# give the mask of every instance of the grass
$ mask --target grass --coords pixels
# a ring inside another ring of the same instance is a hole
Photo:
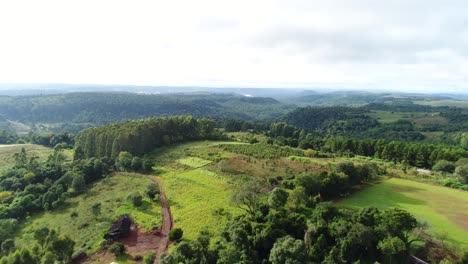
[[[205,166],[213,162],[211,161],[196,157],[189,157],[187,158],[179,159],[178,162],[184,165],[186,165],[193,168],[197,168]]]
[[[424,113],[416,112],[412,113],[404,112],[395,112],[379,110],[372,110],[368,115],[371,117],[375,118],[380,122],[385,123],[389,123],[394,122],[401,119],[411,119],[415,118],[422,117],[426,114]]]
[[[228,204],[232,195],[232,191],[226,178],[208,170],[200,169],[196,169],[181,172],[172,172],[161,175],[161,180],[166,193],[174,220],[174,227],[182,228],[185,239],[192,240],[196,238],[201,230],[205,229],[212,232],[217,232],[221,229],[225,219],[219,212],[223,211],[234,212],[237,210]]]
[[[40,145],[30,144],[12,144],[10,145],[0,145],[0,169],[4,169],[10,167],[14,162],[13,154],[20,152],[22,148],[26,148],[25,149],[30,157],[37,157],[40,159],[46,159],[49,155],[53,153],[53,149],[45,147]],[[70,156],[67,151],[64,155]]]
[[[437,237],[445,237],[449,243],[463,247],[468,247],[468,192],[461,191],[439,186],[402,179],[394,178],[389,180],[358,192],[345,199],[337,203],[342,206],[356,209],[370,206],[374,206],[381,209],[395,207],[404,209],[415,215],[420,221],[426,221],[429,225],[429,232]]]
[[[212,163],[233,156],[222,151],[217,145],[229,142],[209,141],[202,141],[182,144],[169,148],[155,150],[150,156],[156,161],[158,166],[153,169],[157,173],[169,202],[174,220],[174,228],[181,228],[184,232],[184,239],[191,240],[195,239],[198,235],[200,231],[205,229],[214,233],[219,232],[222,228],[226,220],[225,213],[232,214],[236,214],[238,209],[230,205],[230,199],[232,195],[232,191],[231,184],[232,178],[222,173],[217,173],[211,169]]]
[[[68,206],[62,209],[43,213],[31,217],[22,224],[23,227],[20,232],[16,241],[17,245],[31,245],[34,230],[44,227],[52,229],[56,229],[61,233],[70,236],[76,243],[75,252],[83,250],[89,253],[97,250],[103,240],[103,236],[113,222],[122,214],[129,214],[139,225],[148,230],[155,226],[159,226],[162,221],[161,209],[160,205],[145,198],[142,206],[138,208],[133,207],[126,199],[127,195],[134,190],[143,193],[146,188],[152,181],[151,176],[135,174],[119,173],[95,183],[85,194],[70,198],[67,202]],[[100,213],[96,215],[92,213],[92,206],[97,203],[101,203]],[[71,215],[76,212],[76,216]]]

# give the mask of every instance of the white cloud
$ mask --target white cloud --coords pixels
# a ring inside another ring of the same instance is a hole
[[[219,1],[81,0],[77,1],[57,0],[0,0],[0,82],[40,82],[183,85],[286,87],[306,87],[321,86],[351,88],[376,88],[430,91],[464,91],[468,86],[468,34],[467,3],[463,1],[402,1],[341,0],[323,1],[294,0],[290,1]]]

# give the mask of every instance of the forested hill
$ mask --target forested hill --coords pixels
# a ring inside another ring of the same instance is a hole
[[[75,158],[107,157],[116,158],[120,152],[125,151],[137,156],[142,155],[157,147],[168,145],[172,143],[194,140],[207,139],[214,139],[219,137],[213,121],[205,118],[197,119],[190,116],[173,116],[175,117],[156,118],[152,118],[137,120],[133,120],[123,123],[116,123],[96,128],[89,128],[82,131],[77,137],[75,153]]]
[[[277,117],[295,108],[293,106],[285,105],[272,98],[256,97],[250,97],[233,94],[197,93],[157,94],[142,94],[119,92],[92,92],[88,93],[72,93],[53,95],[17,96],[0,96],[0,112],[3,118],[24,123],[91,123],[96,126],[112,122],[156,116],[187,115],[192,115],[196,117],[251,119],[260,119]]]

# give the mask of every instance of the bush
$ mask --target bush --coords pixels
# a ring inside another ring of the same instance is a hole
[[[169,239],[172,241],[178,241],[182,239],[183,235],[183,230],[180,228],[176,228],[172,230],[169,233]]]
[[[144,257],[143,262],[145,264],[152,264],[154,263],[156,258],[156,254],[154,252],[150,252],[149,254]]]
[[[455,170],[455,164],[452,162],[444,160],[440,160],[436,162],[436,164],[431,168],[435,171],[450,173],[453,173]]]
[[[142,170],[143,164],[143,160],[141,158],[137,157],[133,157],[132,161],[131,162],[131,167],[133,171],[137,171],[137,172]]]
[[[142,201],[143,199],[142,195],[137,192],[133,192],[135,193],[132,193],[127,196],[127,200],[132,202],[133,205],[138,207],[142,205]]]
[[[115,255],[115,256],[119,256],[125,253],[126,250],[124,244],[123,244],[119,242],[113,244],[109,247],[109,251]]]
[[[158,193],[159,195],[159,186],[155,183],[151,183],[147,188],[146,193],[150,199],[154,199],[155,198]]]

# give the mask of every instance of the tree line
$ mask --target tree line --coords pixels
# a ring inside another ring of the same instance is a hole
[[[215,124],[213,120],[204,118],[194,118],[190,116],[174,116],[176,117],[153,118],[138,120],[133,120],[122,123],[116,123],[96,128],[91,128],[83,130],[76,138],[75,158],[108,157],[112,159],[116,159],[121,151],[125,151],[136,156],[141,156],[158,147],[191,140],[210,139],[215,139],[220,137],[220,133],[215,129]]]

